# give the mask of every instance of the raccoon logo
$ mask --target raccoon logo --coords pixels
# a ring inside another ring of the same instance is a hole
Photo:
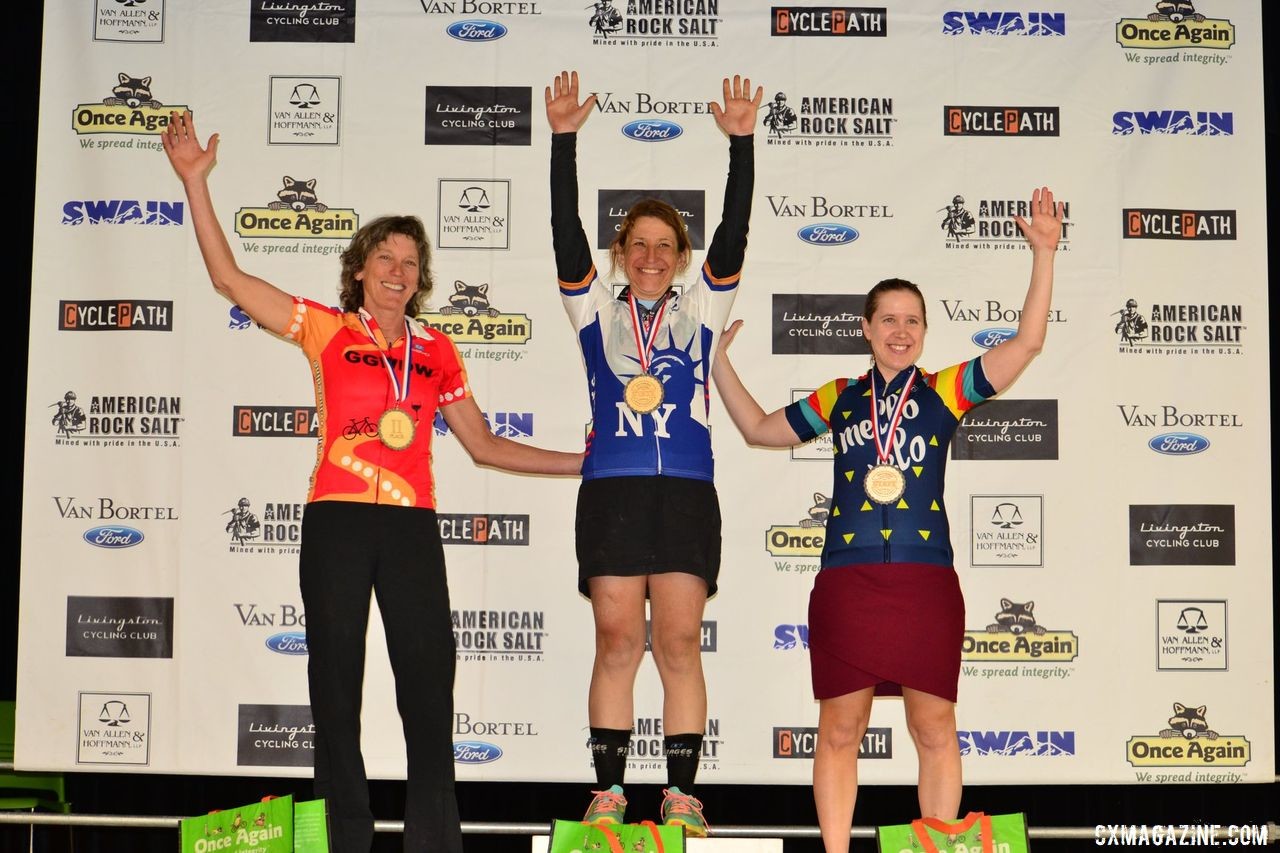
[[[1006,598],[1001,598],[1000,603],[1002,609],[996,615],[996,622],[987,626],[987,633],[1009,633],[1016,635],[1031,633],[1042,635],[1046,634],[1046,629],[1038,625],[1033,614],[1034,602],[1016,603]]]
[[[126,106],[134,109],[144,106],[157,110],[163,106],[161,102],[154,100],[151,91],[151,77],[135,78],[123,73],[118,73],[118,84],[112,90],[112,96],[103,99],[103,104],[107,106]]]
[[[831,499],[816,491],[813,495],[814,504],[808,511],[808,518],[802,519],[798,526],[802,528],[824,527],[831,509]]]
[[[315,192],[316,179],[300,181],[286,175],[283,179],[283,186],[277,193],[277,200],[270,203],[266,206],[272,210],[290,209],[299,212],[310,209],[322,213],[328,209],[326,205],[320,202]]]
[[[499,316],[500,312],[491,307],[487,296],[488,284],[474,285],[469,285],[459,279],[454,281],[455,292],[449,296],[449,304],[440,308],[440,315],[461,314],[470,318],[481,314],[491,317]]]
[[[1148,15],[1148,20],[1152,22],[1167,21],[1173,23],[1178,23],[1187,19],[1200,23],[1206,20],[1204,15],[1197,13],[1191,0],[1158,0],[1155,5],[1157,11]]]
[[[1163,738],[1170,738],[1181,737],[1190,740],[1202,737],[1211,740],[1217,739],[1219,734],[1209,728],[1204,716],[1207,706],[1200,706],[1196,708],[1191,708],[1175,701],[1173,705],[1174,715],[1168,719],[1169,728],[1161,731],[1159,735]]]

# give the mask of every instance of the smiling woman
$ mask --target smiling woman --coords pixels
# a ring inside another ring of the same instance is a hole
[[[546,451],[491,434],[471,394],[461,357],[449,337],[413,319],[432,288],[429,247],[422,222],[414,216],[381,216],[357,230],[341,257],[340,309],[287,293],[239,268],[214,211],[206,178],[216,159],[217,135],[201,146],[190,113],[174,114],[163,138],[165,152],[184,186],[199,246],[214,287],[262,327],[299,346],[308,359],[319,414],[317,455],[301,529],[300,586],[307,619],[305,646],[315,740],[315,794],[329,803],[333,850],[369,851],[373,838],[373,821],[359,739],[366,635],[371,594],[378,598],[405,734],[408,782],[405,809],[405,851],[461,851],[461,837],[454,787],[452,686],[456,659],[431,463],[432,425],[437,412],[477,463],[528,473],[577,474],[582,455]],[[300,653],[295,637],[277,634],[280,653]]]
[[[693,246],[680,213],[666,201],[646,197],[631,201],[609,249],[611,278],[620,272],[625,284],[618,295],[598,277],[577,208],[576,133],[596,105],[595,94],[579,102],[577,73],[562,72],[544,94],[552,139],[551,180],[553,241],[562,300],[578,337],[586,364],[593,420],[578,501],[576,527],[579,591],[591,599],[596,635],[596,652],[588,698],[591,751],[598,787],[585,819],[621,822],[627,804],[622,787],[633,712],[633,685],[646,645],[645,600],[649,601],[653,656],[664,686],[664,743],[669,785],[661,808],[664,823],[684,825],[691,835],[707,834],[701,803],[692,796],[706,725],[707,700],[701,665],[700,634],[705,601],[716,593],[720,554],[720,512],[712,477],[708,385],[715,340],[733,303],[745,253],[753,183],[753,130],[763,91],[740,76],[722,82],[723,102],[708,105],[719,127],[729,138],[730,162],[722,216],[699,276],[677,295],[672,283],[689,269]],[[624,134],[648,141],[673,138],[683,130],[672,122],[649,120],[626,124]]]

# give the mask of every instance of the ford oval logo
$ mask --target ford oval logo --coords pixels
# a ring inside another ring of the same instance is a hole
[[[1016,335],[1016,330],[1007,328],[992,328],[982,330],[974,334],[971,339],[975,344],[985,349],[990,349],[1008,340]]]
[[[472,42],[494,41],[501,38],[507,34],[508,28],[501,23],[484,20],[465,20],[456,22],[446,28],[447,34],[458,40]]]
[[[1190,455],[1202,452],[1210,446],[1209,440],[1202,436],[1191,433],[1164,433],[1154,437],[1148,442],[1148,446],[1153,450],[1159,453],[1169,455]]]
[[[804,227],[797,232],[800,239],[808,243],[816,245],[842,245],[851,243],[859,238],[859,232],[852,227],[839,223],[818,223]]]
[[[287,632],[273,635],[266,640],[266,647],[277,653],[288,655],[308,655],[308,649],[305,632]]]
[[[498,760],[503,754],[501,748],[490,743],[478,741],[454,741],[454,762],[465,764],[484,764]]]
[[[657,119],[633,121],[623,126],[622,133],[632,139],[649,142],[670,140],[679,137],[683,132],[682,127],[676,123]]]
[[[145,537],[141,531],[125,526],[99,526],[87,530],[83,535],[84,540],[88,543],[97,547],[112,549],[128,548],[136,545],[143,541]]]

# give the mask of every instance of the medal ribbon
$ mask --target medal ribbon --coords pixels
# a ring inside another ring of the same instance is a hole
[[[405,323],[405,352],[403,363],[402,378],[398,380],[386,354],[377,342],[373,332],[362,313],[359,318],[368,338],[378,350],[381,359],[388,374],[394,397],[396,403],[403,403],[408,397],[411,383],[412,341],[410,326],[406,316]]]
[[[664,294],[661,305],[655,314],[647,334],[643,334],[636,300],[632,292],[628,291],[628,300],[635,339],[638,352],[640,369],[642,373],[648,373],[648,369],[651,353],[656,341],[661,322],[667,306],[668,300]]]
[[[917,374],[916,368],[912,365],[910,378],[905,382],[886,433],[882,441],[878,418],[878,396],[875,391],[875,377],[878,372],[874,367],[872,371],[871,423],[878,464],[888,464],[891,454],[896,431],[900,422]],[[886,384],[886,393],[888,389]]]

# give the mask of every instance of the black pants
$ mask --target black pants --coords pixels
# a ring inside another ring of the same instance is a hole
[[[442,546],[434,510],[322,500],[307,505],[302,528],[299,583],[306,612],[309,656],[308,675],[315,734],[315,796],[325,798],[329,808],[333,853],[367,853],[372,845],[373,825],[365,767],[360,750],[360,719],[370,590],[376,595],[383,622],[407,751],[407,785],[404,846],[405,851],[462,851],[461,835],[455,795],[452,740],[455,655]]]

